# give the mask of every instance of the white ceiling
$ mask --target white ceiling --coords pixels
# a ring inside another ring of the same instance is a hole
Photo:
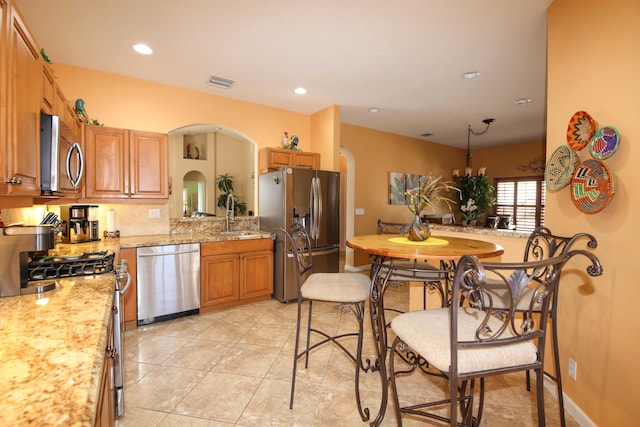
[[[192,0],[170,1],[146,0],[15,0],[37,41],[52,61],[144,79],[311,115],[332,104],[340,105],[342,122],[459,147],[466,147],[468,123],[475,131],[484,129],[483,118],[496,118],[486,135],[470,137],[474,147],[544,139],[546,128],[546,9],[552,0],[247,0]],[[230,89],[215,88],[206,84],[213,74],[236,81]],[[155,54],[145,57],[133,52],[130,46],[142,42],[152,46]],[[462,72],[479,71],[480,77],[469,80],[461,79]],[[292,90],[300,85],[308,89],[306,96],[295,95]],[[520,98],[529,98],[533,101],[522,107],[515,103]],[[378,113],[367,112],[370,107],[380,108]],[[434,136],[420,137],[429,131]]]

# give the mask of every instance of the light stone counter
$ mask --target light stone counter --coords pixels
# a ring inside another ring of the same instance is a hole
[[[35,425],[40,426],[93,426],[107,341],[107,329],[111,312],[115,275],[108,273],[100,275],[61,279],[54,290],[39,295],[25,295],[0,299],[0,401],[0,425],[7,426]]]

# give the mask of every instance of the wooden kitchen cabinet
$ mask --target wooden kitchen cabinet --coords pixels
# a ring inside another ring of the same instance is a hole
[[[125,330],[133,330],[137,328],[137,256],[135,248],[125,248],[120,250],[120,260],[126,260],[128,265],[128,271],[131,277],[131,284],[124,296],[124,314]]]
[[[293,167],[315,169],[320,169],[320,153],[304,152],[268,147],[260,150],[259,153],[259,169],[260,173],[263,173],[276,170],[281,167]]]
[[[86,178],[85,185],[85,197],[91,199],[168,199],[168,134],[130,130],[92,125],[85,125],[85,132]]]
[[[2,36],[5,41],[4,50],[0,51],[0,70],[3,96],[7,99],[0,99],[0,116],[2,120],[0,144],[4,150],[0,166],[0,194],[28,196],[40,196],[40,178],[39,163],[40,143],[39,118],[41,106],[42,62],[38,48],[17,10],[4,0],[0,4],[2,11]]]
[[[54,80],[49,67],[45,64],[42,68],[42,103],[41,107],[42,111],[48,114],[58,114],[54,113],[55,93],[55,85]]]
[[[201,303],[200,312],[202,313],[244,304],[270,298],[273,291],[273,241],[269,239],[255,239],[208,243],[201,244]]]
[[[114,362],[112,350],[114,345],[113,316],[109,316],[108,336],[107,345],[105,349],[103,366],[101,374],[99,394],[97,402],[97,407],[94,420],[94,427],[111,427],[115,425],[115,412],[114,408],[115,390],[113,371],[113,366]]]

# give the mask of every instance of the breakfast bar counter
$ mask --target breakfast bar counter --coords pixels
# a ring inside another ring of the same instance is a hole
[[[31,425],[46,426],[84,426],[93,425],[99,396],[101,375],[107,342],[107,331],[111,312],[115,274],[107,274],[61,279],[57,280],[56,289],[43,293],[4,298],[0,298],[0,384],[0,425],[13,426]]]

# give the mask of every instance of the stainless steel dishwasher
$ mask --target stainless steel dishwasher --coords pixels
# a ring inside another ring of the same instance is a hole
[[[167,245],[137,248],[137,324],[142,325],[154,322],[198,313],[200,305],[200,244],[189,244]]]

